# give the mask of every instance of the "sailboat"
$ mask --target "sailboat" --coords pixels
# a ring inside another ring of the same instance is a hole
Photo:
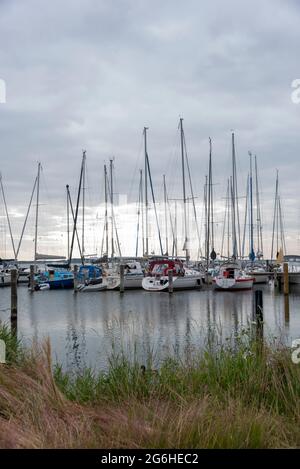
[[[124,267],[124,290],[133,289],[138,289],[142,288],[142,284],[144,277],[144,270],[142,267],[140,262],[136,260],[125,262]],[[104,281],[108,290],[119,290],[121,281],[120,276],[120,264],[114,272],[110,272],[105,277]]]
[[[0,287],[9,286],[11,285],[11,276],[10,267],[6,265],[6,262],[5,262],[2,261],[1,265],[0,263]]]
[[[246,265],[245,270],[246,273],[254,278],[254,283],[259,284],[268,283],[269,277],[266,271],[266,266],[259,260],[257,263],[254,248],[254,237],[253,214],[253,185],[252,162],[252,154],[253,153],[249,152],[250,164],[250,169],[247,187],[246,206],[245,216],[244,237],[245,239],[245,232],[247,216],[247,202],[249,198],[249,263]],[[261,245],[262,247],[262,241],[260,216],[259,199],[258,192],[257,171],[257,167],[256,156],[255,159],[256,190],[257,225],[257,254],[259,257],[262,256]],[[244,239],[243,244],[244,246]]]
[[[119,256],[121,257],[121,250],[116,222],[115,218],[114,207],[113,176],[113,159],[110,159],[109,174],[108,178],[106,163],[104,167],[105,213],[103,234],[101,250],[101,256],[103,264],[100,266],[85,264],[83,258],[83,264],[80,268],[78,276],[77,275],[78,283],[76,289],[81,292],[100,292],[109,289],[118,288],[120,281],[120,276],[116,274],[115,243],[115,239]],[[111,262],[108,264],[109,240],[109,234],[111,236]],[[110,225],[111,229],[109,233],[109,228],[108,203],[110,200],[110,210],[111,214],[110,219]],[[107,265],[104,265],[104,258]]]
[[[56,259],[64,259],[64,257],[44,254],[39,254],[37,250],[38,230],[39,210],[40,184],[41,164],[39,161],[37,175],[34,186],[33,195],[36,189],[36,202],[35,225],[34,252],[34,267],[35,277],[34,275],[35,290],[40,290],[73,288],[74,282],[74,274],[62,266],[63,267],[57,267],[53,265],[47,265],[47,269],[43,271],[38,270],[37,261],[41,259],[45,260]],[[24,232],[26,221],[22,233],[22,237]],[[31,206],[32,198],[31,196],[30,204]],[[28,215],[30,209],[30,205],[27,214]]]
[[[285,237],[283,224],[283,220],[281,204],[281,198],[279,192],[279,182],[278,169],[276,175],[275,193],[274,208],[273,221],[272,238],[271,251],[271,255],[270,259],[278,264],[283,261],[283,256],[286,252]],[[276,256],[274,255],[275,241],[276,243]],[[275,256],[276,260],[275,262]]]
[[[191,269],[184,265],[182,261],[177,259],[174,260],[167,257],[166,258],[154,260],[149,264],[149,274],[143,279],[142,284],[143,289],[150,291],[166,291],[169,287],[169,271],[171,270],[173,274],[173,289],[188,289],[199,288],[202,283],[202,276],[198,270]],[[187,209],[186,205],[187,201],[186,193],[185,176],[186,156],[184,150],[184,142],[183,119],[180,118],[179,126],[180,130],[181,155],[182,169],[182,182],[183,198],[184,220],[184,241],[183,250],[186,254],[186,264],[190,259],[189,242],[187,228]]]
[[[240,267],[237,263],[232,262],[228,262],[223,264],[220,268],[218,275],[212,279],[214,289],[219,290],[233,291],[238,290],[243,290],[252,289],[254,281],[254,277],[246,274]]]
[[[238,256],[238,252],[241,252],[240,245],[240,232],[237,190],[236,169],[234,134],[232,132],[232,176],[228,183],[227,196],[231,195],[231,211],[232,233],[232,260],[225,263],[221,266],[219,272],[212,280],[213,287],[217,290],[234,290],[251,289],[255,280],[253,276],[248,274],[242,270],[237,260]],[[251,217],[250,224],[250,246],[250,251],[249,258],[253,261],[255,256],[253,249],[253,223]],[[230,206],[229,197],[228,198],[227,204],[228,210],[227,216],[228,234],[228,258],[229,256],[229,210]],[[250,157],[251,176],[250,179],[252,185],[252,161]],[[250,192],[251,205],[252,203],[252,192]],[[236,221],[237,222],[238,234],[236,231]]]
[[[218,266],[215,262],[217,257],[214,247],[214,217],[213,196],[212,173],[212,141],[209,137],[209,159],[208,176],[205,177],[204,199],[205,213],[205,264],[206,264],[205,268],[206,272],[205,279],[206,284],[211,282],[211,277],[215,275],[218,270]]]
[[[144,145],[144,167],[145,165],[144,174],[145,208],[145,240],[143,241],[143,245],[145,248],[144,256],[147,257],[149,256],[149,208],[148,189],[150,184],[150,189],[151,193],[153,206],[158,237],[161,255],[163,255],[163,251],[162,244],[161,234],[158,217],[155,197],[150,166],[148,151],[147,140],[147,135],[148,127],[144,127],[143,131]]]
[[[93,292],[105,290],[106,288],[105,278],[103,276],[103,270],[101,267],[94,265],[81,265],[78,272],[77,277],[77,288],[76,286],[77,291],[86,292]]]

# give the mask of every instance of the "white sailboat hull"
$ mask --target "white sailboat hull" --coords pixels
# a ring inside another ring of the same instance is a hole
[[[83,292],[92,292],[108,290],[118,290],[120,287],[120,276],[108,276],[103,278],[101,283],[83,285],[78,285],[77,290]],[[126,276],[125,274],[124,281],[124,289],[137,289],[142,288],[142,281],[144,277],[140,275],[134,276],[136,275],[132,275]]]
[[[254,272],[253,274],[249,273],[249,274],[253,275],[254,279],[254,284],[265,284],[269,282],[269,276],[266,274],[258,274]]]
[[[241,290],[252,289],[254,281],[254,278],[233,278],[217,277],[213,279],[213,284],[215,289],[220,290]]]
[[[124,289],[138,289],[142,288],[142,282],[145,276],[141,275],[125,275],[124,278]],[[120,277],[118,276],[111,276],[107,277],[107,289],[112,290],[118,290],[120,287]]]
[[[191,276],[173,277],[173,290],[177,290],[194,289],[201,287],[201,278],[199,275],[195,276],[189,275]],[[169,287],[169,280],[167,276],[161,276],[160,278],[152,277],[145,277],[142,282],[142,286],[144,290],[149,291],[168,291]]]
[[[135,275],[130,276],[132,275],[126,276],[125,274],[124,283],[125,289],[137,289],[142,288],[142,282],[144,278],[144,276],[139,275],[135,276]]]
[[[77,291],[82,292],[97,292],[102,291],[107,289],[107,283],[105,278],[101,279],[100,278],[98,282],[92,282],[86,285],[87,284],[79,284],[77,287]]]
[[[11,277],[10,273],[1,273],[0,276],[0,287],[6,286],[10,286],[11,282]]]
[[[259,270],[254,269],[254,270],[249,269],[245,271],[247,275],[254,278],[254,284],[264,284],[269,282],[269,275],[262,269],[257,269]]]

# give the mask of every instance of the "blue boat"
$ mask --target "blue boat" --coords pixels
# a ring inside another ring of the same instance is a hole
[[[74,287],[74,276],[73,272],[63,269],[59,270],[53,269],[49,269],[49,270],[39,273],[34,277],[35,283],[35,290],[54,289],[69,289]]]
[[[87,281],[91,279],[98,279],[102,277],[102,269],[98,266],[92,264],[90,265],[81,265],[78,272],[78,280],[80,283],[84,283]]]

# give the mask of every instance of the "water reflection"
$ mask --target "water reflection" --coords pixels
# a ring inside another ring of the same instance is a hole
[[[116,292],[105,292],[90,294],[75,294],[71,291],[44,291],[31,294],[23,286],[18,289],[19,301],[19,315],[18,332],[28,345],[32,340],[40,341],[49,336],[51,340],[54,358],[69,370],[81,370],[86,366],[105,368],[111,353],[119,354],[123,349],[127,355],[141,363],[145,362],[147,356],[151,355],[156,365],[166,354],[187,359],[191,352],[200,348],[231,337],[234,345],[242,328],[255,327],[253,312],[253,292],[215,292],[211,290],[177,292],[172,295],[165,293],[152,293],[141,291],[127,291],[123,296]],[[300,301],[300,288],[291,288],[289,297],[286,297],[271,286],[262,286],[263,293],[264,323],[263,332],[265,336],[275,335],[289,341],[300,337],[300,317],[298,313]],[[5,309],[10,302],[10,289],[1,289],[0,310]],[[0,312],[0,320],[9,321],[9,312]]]

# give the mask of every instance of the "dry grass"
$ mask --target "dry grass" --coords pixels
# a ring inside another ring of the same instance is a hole
[[[262,352],[245,358],[243,349],[240,353],[222,352],[217,355],[206,353],[187,366],[170,360],[162,366],[158,376],[140,374],[139,367],[122,361],[111,365],[109,372],[104,375],[94,375],[89,371],[83,376],[72,379],[58,370],[54,373],[51,361],[50,345],[48,341],[41,349],[36,348],[23,356],[21,360],[0,368],[0,448],[217,448],[251,448],[298,447],[300,443],[300,408],[299,404],[300,368],[292,364],[288,351],[283,349],[276,352],[266,349]]]

